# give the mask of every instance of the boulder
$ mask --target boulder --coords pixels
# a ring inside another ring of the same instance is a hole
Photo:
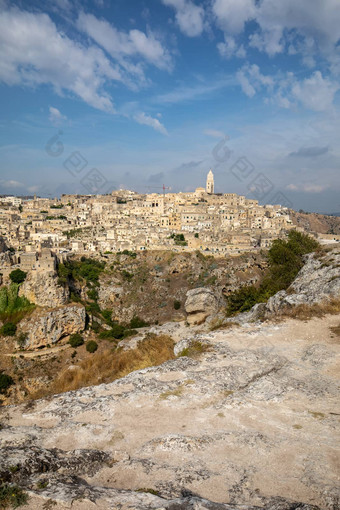
[[[53,345],[72,334],[81,332],[85,329],[86,314],[84,306],[75,303],[67,306],[61,306],[52,310],[35,310],[29,317],[20,323],[20,327],[21,331],[27,334],[25,349],[35,349],[43,347],[48,344]]]
[[[42,272],[38,271],[31,271],[28,275],[26,279],[20,287],[19,292],[19,296],[24,296],[31,302],[42,307],[56,307],[67,303],[69,296],[69,291],[68,287],[61,286],[58,282],[58,277],[55,271],[46,271]]]
[[[186,295],[185,310],[187,314],[187,320],[191,325],[200,324],[204,322],[208,316],[215,314],[218,312],[220,305],[219,300],[212,290],[207,288],[196,288],[188,291]]]

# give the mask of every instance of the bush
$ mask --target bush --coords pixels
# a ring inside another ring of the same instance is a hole
[[[2,372],[0,372],[0,393],[5,393],[8,388],[15,383],[11,376],[8,375]]]
[[[179,310],[181,307],[181,302],[177,300],[175,300],[174,303],[174,308],[175,310]]]
[[[106,331],[104,331],[99,334],[99,337],[103,339],[108,339],[112,338],[117,339],[121,339],[124,337],[124,333],[125,329],[124,326],[117,324],[113,324],[111,329]]]
[[[78,347],[84,344],[84,340],[81,334],[77,333],[73,334],[72,334],[69,339],[69,344],[74,348]]]
[[[243,287],[232,293],[228,298],[227,310],[227,315],[230,316],[240,312],[244,312],[249,310],[257,303],[265,302],[278,291],[287,289],[291,284],[304,264],[304,255],[318,249],[320,244],[308,235],[295,231],[291,231],[288,235],[287,240],[278,239],[274,241],[268,253],[268,257],[269,269],[258,289],[253,286],[249,286]]]
[[[148,326],[148,323],[141,319],[137,316],[136,316],[132,318],[129,325],[131,329],[136,329]]]
[[[19,284],[23,282],[25,280],[27,273],[19,269],[16,269],[9,274],[9,276],[12,282]]]
[[[5,509],[13,508],[17,508],[22,505],[26,505],[28,501],[28,495],[19,487],[14,485],[6,484],[0,484],[0,508]]]
[[[0,329],[0,334],[3,336],[15,336],[17,328],[17,326],[11,322],[6,322]]]
[[[25,346],[27,339],[27,334],[22,332],[16,340],[19,347],[21,349]]]
[[[93,340],[91,340],[86,343],[86,350],[90,353],[94,353],[98,348],[98,344]]]

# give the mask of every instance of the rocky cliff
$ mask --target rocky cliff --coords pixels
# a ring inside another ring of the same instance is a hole
[[[294,281],[288,289],[280,291],[269,299],[267,303],[261,303],[256,305],[248,312],[240,314],[234,318],[226,319],[230,322],[235,321],[241,323],[251,322],[259,319],[270,318],[280,313],[299,305],[305,305],[309,306],[340,298],[340,250],[337,248],[326,252],[314,253],[306,256],[306,262]]]
[[[69,296],[69,292],[67,286],[62,286],[58,284],[58,279],[57,274],[53,271],[31,271],[21,286],[19,293],[20,296],[25,296],[30,302],[42,307],[56,307],[67,303]]]
[[[54,309],[36,309],[28,318],[23,320],[20,324],[20,329],[26,336],[26,341],[23,347],[26,349],[35,349],[43,347],[47,345],[53,345],[72,334],[81,332],[85,329],[86,314],[85,309],[82,305],[73,304],[58,307]]]

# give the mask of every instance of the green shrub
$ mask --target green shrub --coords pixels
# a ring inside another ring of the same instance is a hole
[[[68,260],[63,264],[59,264],[58,269],[59,281],[66,283],[70,279],[77,280],[81,280],[85,279],[88,284],[91,283],[95,285],[99,285],[99,281],[98,283],[100,273],[104,270],[105,266],[105,262],[101,262],[95,259],[91,259],[86,257],[81,257],[81,260]]]
[[[117,339],[122,339],[124,336],[125,327],[119,324],[113,324],[111,329],[106,331],[100,332],[99,337],[103,339],[108,339],[112,338]]]
[[[148,323],[141,319],[137,316],[136,316],[132,318],[129,325],[131,329],[136,329],[148,326]]]
[[[102,316],[105,320],[108,325],[111,326],[113,325],[112,316],[112,311],[110,310],[102,310],[101,312]]]
[[[239,289],[233,293],[228,297],[227,314],[230,316],[236,313],[243,312],[249,310],[258,302],[259,298],[259,290],[252,286],[244,286]]]
[[[0,329],[0,334],[3,336],[15,336],[17,328],[17,326],[11,322],[6,322]]]
[[[293,230],[288,235],[287,240],[278,239],[274,241],[268,252],[268,258],[269,268],[258,289],[253,286],[249,286],[243,287],[232,293],[228,298],[228,302],[226,310],[228,317],[240,312],[248,311],[257,303],[265,302],[278,291],[287,289],[291,284],[304,264],[304,255],[316,250],[320,247],[319,243],[307,235]]]
[[[19,487],[14,485],[6,484],[0,484],[0,508],[5,510],[11,508],[15,509],[22,505],[26,505],[28,501],[28,495]]]
[[[79,333],[75,333],[70,336],[69,341],[68,343],[74,348],[78,347],[84,344],[84,340],[81,334]]]
[[[2,372],[0,372],[0,393],[5,393],[8,388],[12,385],[15,384],[14,381],[11,376],[8,375]]]
[[[174,303],[174,308],[175,310],[179,310],[181,307],[181,302],[177,300],[175,300]]]
[[[133,279],[133,274],[132,274],[126,270],[124,268],[121,272],[122,275],[124,279],[128,280],[126,281],[131,281],[132,277]]]
[[[94,353],[98,348],[98,344],[93,340],[91,340],[86,343],[86,350],[90,353]]]
[[[25,280],[27,273],[23,271],[18,268],[18,269],[12,271],[9,275],[10,278],[12,282],[19,284],[23,282]]]

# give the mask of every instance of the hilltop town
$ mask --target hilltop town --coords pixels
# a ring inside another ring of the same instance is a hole
[[[16,252],[26,252],[21,259],[25,270],[34,265],[34,252],[48,247],[56,253],[82,253],[86,252],[100,253],[130,250],[139,252],[145,250],[201,251],[216,255],[236,254],[270,246],[271,242],[285,233],[292,225],[288,209],[279,205],[259,205],[258,200],[252,200],[234,193],[214,194],[214,176],[210,170],[205,188],[197,188],[194,192],[178,193],[162,193],[140,194],[134,191],[124,190],[113,191],[110,195],[62,195],[60,199],[41,198],[35,197],[29,200],[24,200],[18,197],[7,197],[0,199],[0,215],[1,233],[7,245],[14,248]]]

